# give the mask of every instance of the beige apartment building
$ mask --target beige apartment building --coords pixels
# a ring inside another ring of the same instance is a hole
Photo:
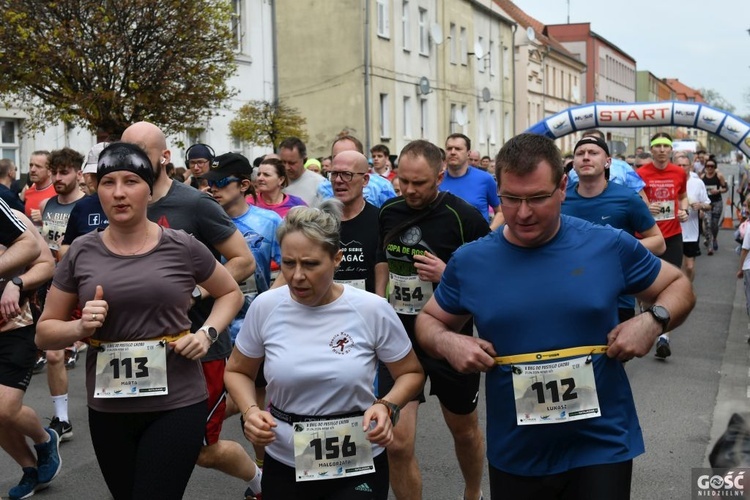
[[[645,70],[643,71],[637,71],[636,76],[637,83],[636,92],[636,100],[639,102],[655,102],[672,101],[677,100],[675,91],[664,81],[649,71]],[[651,126],[649,127],[641,127],[636,129],[636,147],[641,146],[647,151],[649,150],[650,139],[656,132],[666,131],[674,136],[674,127],[670,126]]]
[[[528,129],[545,118],[565,110],[582,104],[582,88],[586,66],[584,62],[566,49],[561,43],[548,34],[544,24],[530,16],[509,0],[496,0],[496,2],[509,17],[519,24],[515,34],[515,56],[516,74],[515,79],[516,129],[519,133]],[[571,152],[579,136],[572,134],[556,140],[563,154]]]
[[[511,51],[513,23],[501,14],[492,0],[348,0],[344,2],[324,2],[309,0],[276,2],[275,40],[278,97],[301,112],[307,120],[309,156],[330,155],[330,144],[337,135],[345,133],[358,137],[367,148],[379,143],[386,144],[394,155],[411,140],[426,139],[440,145],[451,131],[466,133],[484,154],[494,154],[502,142],[513,135],[513,87]]]

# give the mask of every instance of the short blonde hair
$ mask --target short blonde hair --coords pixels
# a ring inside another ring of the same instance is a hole
[[[323,201],[316,207],[310,207],[298,206],[291,209],[286,215],[282,223],[277,230],[277,240],[281,246],[285,236],[294,232],[299,232],[312,241],[317,242],[333,256],[340,250],[340,223],[343,211],[343,203],[334,197]]]

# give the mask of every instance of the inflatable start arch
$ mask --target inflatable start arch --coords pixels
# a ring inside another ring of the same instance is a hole
[[[574,132],[593,128],[604,127],[626,128],[631,127],[672,126],[683,126],[701,129],[716,135],[730,143],[750,158],[750,125],[738,117],[724,111],[703,104],[675,101],[615,104],[611,103],[588,103],[581,106],[570,108],[547,118],[531,127],[526,131],[556,139]]]

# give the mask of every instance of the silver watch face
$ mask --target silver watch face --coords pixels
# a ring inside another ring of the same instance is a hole
[[[209,328],[204,328],[203,330],[209,339],[212,343],[217,341],[218,339],[218,331],[213,327],[207,327]]]

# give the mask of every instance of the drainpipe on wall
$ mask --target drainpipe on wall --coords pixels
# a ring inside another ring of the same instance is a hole
[[[513,90],[512,95],[512,111],[513,109],[512,126],[513,132],[511,137],[517,135],[516,126],[516,107],[517,109],[516,100],[516,74],[515,51],[516,47],[515,42],[515,35],[518,27],[518,23],[514,23],[512,27],[511,48],[510,60],[512,64],[512,86]]]
[[[277,40],[276,17],[276,4],[275,0],[270,0],[271,14],[272,21],[271,24],[273,26],[272,33],[272,67],[273,89],[273,94],[272,99],[274,103],[278,104],[279,94],[278,71]]]
[[[369,152],[371,145],[370,100],[370,81],[371,77],[370,70],[370,0],[364,0],[365,6],[364,37],[364,64],[365,68],[364,77],[364,105],[365,127],[365,135],[364,139],[365,147],[365,152]]]

